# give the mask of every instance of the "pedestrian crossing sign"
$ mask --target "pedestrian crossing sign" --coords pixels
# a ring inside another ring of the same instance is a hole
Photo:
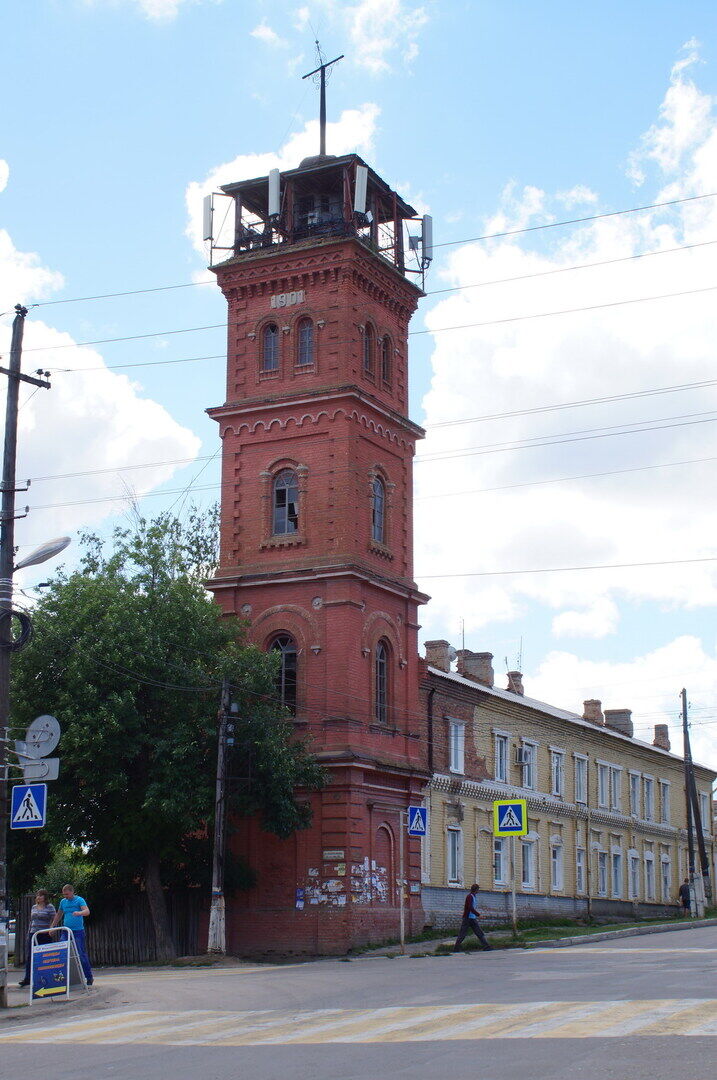
[[[511,799],[509,800],[497,800],[493,801],[494,836],[522,836],[528,832],[527,811],[527,801],[523,799]]]
[[[23,784],[13,786],[10,819],[10,829],[43,828],[46,822],[47,784]]]
[[[427,810],[425,807],[409,806],[407,814],[407,831],[409,836],[414,836],[425,837],[427,833]]]

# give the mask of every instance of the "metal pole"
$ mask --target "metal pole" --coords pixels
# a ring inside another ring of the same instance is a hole
[[[226,729],[229,706],[230,687],[228,678],[224,678],[222,683],[221,702],[218,716],[219,720],[215,806],[212,882],[212,890],[208,934],[208,952],[226,954],[226,936],[224,882],[226,827]]]
[[[693,918],[695,914],[696,900],[694,888],[695,866],[695,854],[692,819],[692,813],[690,793],[689,746],[687,700],[687,692],[684,687],[681,692],[682,710],[684,770],[685,782],[686,816],[688,847],[688,871],[691,900],[690,910]]]
[[[13,327],[8,378],[0,518],[0,763],[1,780],[0,785],[0,925],[5,943],[0,956],[0,1008],[7,1008],[7,942],[9,913],[8,904],[7,843],[8,809],[8,775],[7,752],[9,735],[10,651],[8,645],[11,639],[12,580],[14,561],[15,485],[18,404],[24,320],[28,310],[17,304]]]
[[[407,812],[401,810],[399,813],[399,885],[399,920],[400,948],[401,954],[405,954],[405,921],[404,898],[404,846],[405,840],[404,836],[407,825]]]
[[[326,65],[322,65],[320,71],[320,155],[324,156],[326,153]]]
[[[511,835],[511,910],[513,937],[517,938],[517,922],[516,899],[516,868],[515,845],[515,837]]]

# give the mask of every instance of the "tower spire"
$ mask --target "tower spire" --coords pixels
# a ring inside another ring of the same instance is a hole
[[[329,68],[344,57],[344,53],[329,62],[324,61],[318,39],[315,41],[317,52],[317,56],[320,62],[316,68],[302,77],[304,79],[318,75],[320,76],[320,155],[324,156],[326,153],[326,73]]]

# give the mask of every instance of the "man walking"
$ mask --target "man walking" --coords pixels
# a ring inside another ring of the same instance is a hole
[[[679,886],[679,897],[682,907],[682,912],[684,918],[690,914],[690,893],[689,878],[685,878],[684,882]]]
[[[62,918],[64,926],[72,931],[88,987],[93,984],[93,973],[87,953],[85,941],[84,918],[89,916],[90,912],[85,900],[75,894],[74,886],[70,884],[65,884],[62,889],[63,898],[60,902],[58,910],[51,925],[52,928],[56,927]]]
[[[490,946],[479,924],[479,913],[476,908],[476,895],[479,888],[478,884],[473,884],[465,900],[462,921],[458,936],[454,945],[453,952],[459,952],[461,944],[470,929],[480,941],[483,951],[492,951],[492,946]]]

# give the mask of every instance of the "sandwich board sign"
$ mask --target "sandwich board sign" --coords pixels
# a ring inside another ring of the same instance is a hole
[[[425,807],[409,806],[407,813],[407,821],[408,825],[407,832],[409,836],[425,837],[427,832],[427,810]]]
[[[10,829],[20,829],[41,828],[46,825],[47,784],[18,784],[13,787],[12,792],[10,823]]]
[[[493,808],[494,836],[498,837],[509,836],[522,836],[528,832],[527,803],[526,799],[505,799],[493,801]]]

